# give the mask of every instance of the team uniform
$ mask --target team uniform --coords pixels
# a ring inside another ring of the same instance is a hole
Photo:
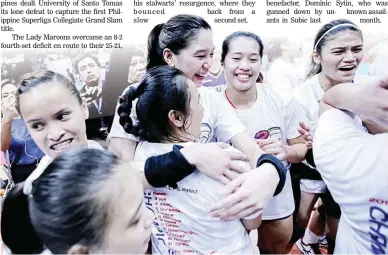
[[[308,123],[314,134],[315,127],[319,117],[318,115],[319,109],[319,103],[322,99],[325,93],[322,88],[318,79],[319,73],[306,81],[296,88],[293,93],[294,98],[298,101],[304,110],[305,113],[308,120]],[[319,194],[326,193],[327,189],[326,184],[322,181],[318,180],[314,180],[302,179],[300,182],[300,187],[303,192],[315,194]],[[354,84],[369,82],[373,79],[378,79],[370,76],[360,75],[356,75],[354,79]],[[309,167],[314,168],[313,166],[309,165]]]
[[[313,143],[314,157],[317,168],[326,184],[334,199],[339,204],[342,213],[336,237],[335,254],[387,254],[388,228],[388,194],[387,190],[388,180],[388,157],[387,153],[388,137],[387,133],[375,135],[368,134],[363,127],[360,119],[353,114],[343,112],[337,109],[332,109],[322,114],[318,123]]]
[[[224,185],[210,178],[196,170],[190,175],[178,183],[178,189],[173,189],[168,187],[160,188],[153,188],[145,191],[145,204],[155,215],[151,238],[152,242],[152,254],[186,254],[190,253],[197,254],[253,254],[253,248],[248,234],[240,220],[224,221],[209,215],[209,207],[224,197],[219,194]],[[144,161],[149,157],[171,152],[174,144],[140,142],[137,146],[134,159]],[[250,166],[248,162],[242,161],[238,161],[249,172]],[[185,143],[180,146],[189,146],[193,143]],[[261,213],[248,217],[252,219],[258,216]]]
[[[213,75],[213,74],[209,72],[206,76],[204,81],[203,84],[204,87],[214,87],[223,86],[227,84],[227,82],[225,78],[224,72],[222,69],[217,75]]]
[[[234,110],[241,121],[246,127],[250,135],[256,139],[277,138],[282,141],[282,144],[287,144],[287,140],[301,136],[298,132],[299,122],[304,119],[303,111],[299,105],[295,100],[285,100],[272,89],[271,85],[257,84],[257,101],[248,109],[241,110],[235,108],[229,103],[229,107]],[[285,218],[293,214],[295,207],[291,182],[290,174],[288,171],[285,185],[281,193],[273,197],[263,212],[263,220],[272,220]],[[227,102],[226,90],[218,94]],[[289,163],[283,160],[283,164],[289,168]]]
[[[44,171],[47,167],[53,160],[54,159],[47,155],[45,155],[39,163],[37,167],[26,180],[24,185],[24,189],[23,190],[26,195],[30,193],[31,191],[33,181],[35,181]],[[97,142],[92,140],[88,140],[87,143],[89,149],[96,149],[103,150],[103,147]]]

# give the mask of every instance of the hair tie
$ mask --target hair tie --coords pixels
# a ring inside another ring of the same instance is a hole
[[[319,39],[315,45],[314,48],[315,52],[317,49],[317,47],[320,42],[323,38],[324,37],[329,33],[335,29],[341,27],[353,27],[357,29],[359,32],[360,30],[356,25],[349,23],[345,23],[343,24],[339,24],[334,26],[325,32]]]
[[[128,96],[125,94],[123,95],[121,95],[119,100],[120,104],[121,104],[127,101],[128,100]]]

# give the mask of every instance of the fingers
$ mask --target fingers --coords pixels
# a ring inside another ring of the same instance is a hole
[[[257,144],[262,148],[264,146],[268,145],[277,141],[279,140],[275,138],[268,138],[266,139],[256,139]]]
[[[241,162],[234,160],[230,163],[229,168],[229,170],[237,175],[237,176],[242,173],[246,172],[250,170],[250,168],[249,168],[245,165],[244,166],[244,162]],[[234,179],[236,178],[231,178]]]
[[[309,140],[306,144],[306,145],[310,150],[312,147],[312,142],[310,141]]]
[[[265,151],[270,150],[277,149],[281,148],[282,145],[280,141],[275,141],[277,142],[273,142],[273,143],[262,146],[261,149]]]
[[[231,218],[249,207],[248,202],[246,201],[240,201],[240,202],[227,209],[217,211],[214,215],[217,217],[219,217],[225,220],[229,220]]]
[[[225,198],[217,202],[210,208],[210,212],[212,216],[219,217],[220,211],[220,210],[224,210],[227,208],[229,208],[234,205],[240,202],[241,200],[240,196],[236,193],[232,193],[234,194],[229,195]]]
[[[304,129],[300,127],[298,129],[299,134],[304,135],[307,133],[309,132]]]
[[[310,126],[306,123],[305,124],[302,120],[300,123],[299,121],[299,126],[303,129],[307,131],[310,131],[311,130]]]
[[[243,153],[242,152],[233,150],[234,151],[227,151],[228,155],[229,153],[230,160],[237,160],[248,161],[249,159],[249,157]]]
[[[231,194],[242,185],[243,181],[244,180],[242,174],[235,179],[228,183],[220,192],[221,195],[227,195]]]
[[[88,87],[86,90],[86,94],[88,95],[92,94],[93,88],[94,87]]]
[[[230,145],[226,143],[220,142],[216,142],[218,143],[214,143],[222,149],[227,149]]]
[[[93,101],[91,97],[84,97],[85,103],[89,106]]]
[[[87,89],[86,92],[87,95],[91,95],[96,94],[96,98],[97,97],[102,93],[102,89],[99,87],[91,87]]]
[[[239,173],[229,170],[227,170],[224,172],[224,176],[230,180],[232,180],[236,179],[239,175]]]
[[[218,179],[218,181],[225,185],[229,184],[231,181],[231,179],[229,179],[223,175],[221,175]]]
[[[99,87],[98,86],[98,90],[97,97],[99,97],[101,95],[102,91],[103,90]]]
[[[237,213],[233,214],[231,213],[225,218],[222,219],[226,220],[230,220],[241,219],[243,218],[259,212],[262,209],[257,209],[257,206],[250,206],[252,207],[248,207],[242,210]]]

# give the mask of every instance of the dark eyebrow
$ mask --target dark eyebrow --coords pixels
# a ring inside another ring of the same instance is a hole
[[[31,123],[36,122],[41,120],[39,119],[32,119],[25,122],[27,123]]]
[[[345,46],[343,47],[335,47],[330,50],[333,50],[344,49],[348,47]],[[354,48],[361,47],[364,45],[362,44],[358,44],[360,45],[351,46],[351,48]]]
[[[193,54],[205,53],[207,51],[205,50],[198,50]]]
[[[53,115],[57,116],[64,113],[65,112],[69,111],[69,109],[65,108],[64,108],[60,110]]]
[[[253,53],[249,55],[251,56],[255,55],[253,56],[259,56],[259,53]],[[244,54],[241,52],[232,52],[234,53],[230,53],[233,54]]]
[[[194,54],[204,53],[207,51],[205,50],[197,50]],[[215,48],[214,46],[211,52],[212,53],[214,53]]]
[[[64,112],[69,111],[69,110],[65,108],[63,109],[62,109],[54,114],[56,116],[57,116],[64,113]],[[38,117],[37,119],[33,119],[26,121],[26,123],[30,123],[40,121],[40,120]]]

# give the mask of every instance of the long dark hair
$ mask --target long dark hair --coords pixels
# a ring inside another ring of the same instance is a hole
[[[166,140],[179,142],[179,138],[174,134],[174,130],[171,125],[167,114],[172,110],[180,112],[183,116],[185,124],[190,113],[190,94],[188,88],[188,79],[179,69],[165,65],[163,66],[155,67],[147,71],[142,81],[138,87],[131,86],[120,99],[120,105],[118,109],[118,113],[120,117],[120,123],[126,132],[149,142],[153,142],[157,143]],[[136,106],[136,113],[140,123],[133,123],[130,115],[132,108],[132,104],[135,99],[138,99]]]
[[[148,46],[147,69],[148,71],[153,67],[166,64],[163,55],[163,50],[167,48],[171,50],[175,54],[179,54],[179,52],[187,47],[191,41],[198,33],[202,29],[211,29],[210,25],[202,18],[198,16],[181,14],[172,17],[167,22],[156,25],[152,30],[148,38]]]
[[[78,244],[88,247],[97,246],[102,243],[104,232],[108,223],[110,196],[102,194],[101,189],[108,183],[115,172],[115,167],[118,163],[117,159],[112,153],[94,149],[82,149],[64,153],[58,156],[33,183],[30,196],[23,194],[23,183],[12,190],[5,199],[1,219],[1,232],[4,243],[13,253],[24,254],[37,254],[42,252],[45,246],[54,254],[66,254],[73,245]]]

